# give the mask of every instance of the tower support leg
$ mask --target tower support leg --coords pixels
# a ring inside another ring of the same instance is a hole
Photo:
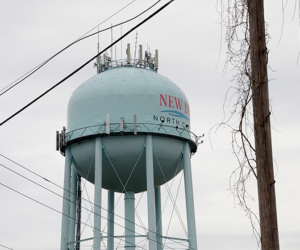
[[[101,248],[101,208],[102,180],[102,139],[103,138],[99,137],[95,139],[95,175],[94,186],[95,190],[94,199],[94,237],[93,250],[100,250]]]
[[[148,230],[149,249],[152,250],[157,250],[156,239],[156,225],[155,204],[154,183],[153,157],[153,152],[152,135],[147,135],[146,138],[146,164],[147,186],[147,192],[148,214],[148,226],[149,232]]]
[[[134,192],[132,191],[126,191],[124,195],[125,195],[124,201],[125,199],[125,249],[128,250],[134,250],[135,248],[135,203]]]
[[[107,241],[107,250],[114,250],[114,213],[114,192],[109,190],[108,193],[108,216],[107,214],[108,221],[107,230],[107,234],[109,237]]]
[[[184,172],[185,192],[186,202],[187,222],[188,226],[189,248],[191,250],[196,250],[197,248],[196,230],[195,219],[194,202],[192,178],[191,166],[190,157],[190,148],[188,142],[186,142],[185,141],[183,154]]]
[[[156,233],[157,233],[156,237],[157,245],[157,250],[161,250],[163,249],[162,238],[162,225],[161,208],[161,192],[160,187],[156,187],[158,188],[155,188],[155,204],[156,222]]]
[[[76,213],[76,205],[77,187],[77,174],[74,168],[74,164],[72,170],[71,184],[70,203],[70,209],[69,228],[69,242],[71,242],[75,241],[75,231]],[[74,249],[73,245],[71,248],[72,249]]]
[[[60,249],[62,250],[66,250],[66,245],[68,241],[68,237],[69,235],[68,231],[69,227],[68,228],[69,217],[69,213],[70,201],[69,203],[70,195],[70,187],[71,167],[72,160],[71,158],[71,154],[69,148],[66,148],[65,153],[65,160],[64,181],[63,200],[62,215],[63,213],[62,217],[61,238],[61,242]]]

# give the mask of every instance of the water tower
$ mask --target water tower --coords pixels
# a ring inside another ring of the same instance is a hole
[[[94,223],[93,250],[100,249],[102,239],[106,240],[107,250],[114,250],[114,198],[115,192],[124,193],[125,221],[125,231],[124,240],[126,249],[136,249],[135,218],[135,194],[146,191],[147,195],[148,233],[143,237],[147,237],[150,250],[163,249],[162,241],[165,237],[162,232],[161,203],[160,187],[173,178],[183,169],[184,173],[188,236],[189,249],[197,249],[194,207],[190,156],[196,152],[199,138],[191,132],[190,113],[188,100],[182,90],[167,78],[157,73],[158,67],[158,51],[153,57],[149,52],[142,53],[142,45],[139,46],[139,59],[130,59],[130,47],[128,43],[127,50],[127,59],[115,61],[105,55],[98,59],[97,68],[98,74],[86,81],[73,92],[68,105],[67,130],[63,129],[61,133],[57,132],[57,148],[65,157],[64,191],[61,242],[61,250],[79,248],[79,243],[84,240],[75,237],[75,225],[80,220],[76,214],[76,207],[80,206],[80,199],[77,199],[78,189],[78,175],[94,184]],[[102,188],[108,190],[107,210],[110,215],[106,234],[101,233]]]

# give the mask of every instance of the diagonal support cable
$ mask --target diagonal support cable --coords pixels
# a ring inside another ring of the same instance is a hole
[[[182,158],[183,154],[182,152],[180,157],[175,171],[174,174],[171,185],[170,184],[170,189],[172,189],[174,183],[175,177],[177,174],[178,169],[180,165]],[[163,214],[166,206],[166,204],[169,198],[169,196],[167,196],[167,198],[165,202],[163,207],[162,212],[161,214]],[[158,222],[161,222],[162,215],[160,218],[160,221]]]
[[[83,183],[83,190],[85,190],[87,195],[88,201],[91,207],[90,214],[89,212],[88,218],[86,223],[87,225],[88,221],[89,219],[91,226],[92,224],[92,223],[90,219],[90,217],[94,210],[94,206],[92,205],[94,205],[90,200],[88,193],[86,189],[86,185],[87,179],[89,175],[91,168],[92,165],[94,161],[94,157],[91,161],[88,171],[86,178],[84,178]],[[86,226],[85,224],[82,230],[81,235],[82,235]],[[87,199],[83,199],[86,206],[87,209],[86,200]]]
[[[134,171],[141,156],[144,151],[144,146],[139,156],[137,161],[134,166],[125,184],[125,186],[123,183],[114,166],[108,154],[105,149],[104,147],[103,149],[113,169],[123,188],[122,192],[126,192],[124,193],[128,194],[126,188],[127,185]],[[147,230],[138,213],[136,209],[135,208],[135,213],[145,232],[146,234]],[[131,200],[130,200],[131,203],[133,207],[133,204]]]
[[[171,202],[172,200],[173,205],[175,208],[176,213],[183,229],[185,234],[186,234],[186,237],[188,237],[188,234],[183,222],[182,218],[181,217],[177,207],[175,203],[174,204],[174,199],[167,183],[167,181],[161,166],[156,154],[154,150],[153,152],[154,154],[161,171],[166,183],[165,184],[167,192],[170,197]]]
[[[168,228],[166,232],[166,237],[168,236],[168,234],[170,227],[172,218],[174,213],[175,207],[176,206],[173,206],[172,211],[170,218],[169,225],[168,223]],[[178,196],[178,195],[182,180],[183,176],[183,171],[180,178],[180,180],[177,191],[175,199],[175,204]],[[164,243],[163,246],[163,248],[166,244],[167,239],[168,238],[166,238]]]

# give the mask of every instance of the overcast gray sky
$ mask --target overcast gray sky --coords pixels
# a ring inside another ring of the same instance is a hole
[[[223,127],[211,134],[211,144],[208,136],[210,129],[223,119],[223,107],[226,91],[230,86],[235,86],[230,81],[234,72],[229,70],[224,74],[223,70],[226,58],[225,29],[218,24],[219,15],[216,9],[217,1],[201,0],[176,0],[171,5],[138,29],[138,43],[153,50],[158,49],[160,64],[159,73],[169,78],[183,90],[190,102],[192,131],[199,135],[205,134],[204,143],[198,147],[198,151],[192,158],[198,243],[199,249],[216,249],[245,250],[256,249],[257,245],[252,233],[250,223],[245,214],[235,202],[229,189],[229,179],[237,164],[231,146],[231,131]],[[276,188],[279,232],[281,249],[297,250],[300,244],[300,218],[299,214],[300,200],[300,163],[299,140],[300,136],[299,93],[300,66],[296,62],[300,51],[299,20],[297,10],[293,20],[294,8],[299,8],[299,1],[289,0],[283,16],[281,0],[265,0],[265,16],[271,38],[268,45],[269,59],[270,96],[273,111],[271,116],[272,128],[273,155],[276,162]],[[33,1],[10,1],[0,0],[0,90],[103,21],[131,1],[124,0],[102,1],[59,1],[55,0]],[[27,167],[59,185],[63,185],[64,157],[55,151],[55,131],[66,125],[67,103],[72,93],[77,87],[96,73],[91,64],[0,128],[0,153]],[[40,249],[47,250],[58,249],[60,243],[61,215],[28,199],[0,185],[0,245],[19,250]],[[97,36],[72,47],[48,64],[38,72],[0,98],[0,120],[1,122],[97,53]],[[57,210],[61,211],[61,199],[1,167],[0,172],[0,182],[13,188]],[[100,29],[125,20],[137,14],[155,2],[136,0],[124,10],[100,26]],[[61,194],[62,190],[53,186],[0,157],[0,163],[15,170]],[[254,198],[250,203],[254,211],[258,211],[256,180],[251,178],[248,188]],[[136,34],[135,32],[123,40],[121,53],[121,43],[117,47],[118,58],[125,57],[125,44],[130,43],[134,46]],[[100,50],[109,44],[111,33],[107,32],[100,35]],[[122,27],[124,33],[148,14]],[[178,204],[184,218],[183,192]],[[113,32],[114,40],[121,35],[121,28],[116,28]],[[170,233],[180,234],[175,220]],[[224,112],[228,116],[233,106],[227,105]],[[123,217],[122,204],[118,211]],[[87,187],[92,193],[91,187],[87,183]],[[146,217],[141,210],[141,218]],[[163,0],[159,6],[167,2]],[[87,236],[91,233],[86,229]]]

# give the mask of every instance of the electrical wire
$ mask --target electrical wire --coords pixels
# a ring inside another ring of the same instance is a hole
[[[38,183],[32,180],[17,172],[2,164],[0,164],[0,166],[1,166],[14,173],[25,179],[42,188],[54,194],[63,199],[68,201],[74,204],[76,204],[76,202],[74,202],[71,200],[53,191]],[[109,220],[107,221],[112,221],[106,218],[102,215],[94,212],[93,210],[88,210],[90,209],[84,207],[82,208],[89,212],[95,215],[101,216],[103,218]],[[128,220],[127,219],[120,216],[114,213],[113,214],[120,218],[129,221],[127,222],[132,222]],[[80,222],[86,226],[92,226],[85,223],[84,223]],[[108,210],[102,207],[99,207],[103,210],[108,211]],[[126,229],[125,227],[120,225],[120,224],[115,223],[115,224],[120,226]],[[141,226],[137,224],[134,225],[142,227]],[[72,194],[74,195],[71,191],[70,194]],[[98,205],[93,204],[96,206]],[[130,230],[129,228],[128,230]]]
[[[117,43],[133,31],[140,26],[149,20],[158,13],[165,8],[171,3],[175,0],[171,0],[145,19],[141,22],[132,28],[114,42],[107,47],[99,53],[90,59],[74,71],[60,81],[42,94],[29,103],[18,111],[2,122],[0,125],[1,126],[24,110],[30,106],[42,97],[58,86],[83,68],[100,55],[111,47]]]
[[[14,249],[1,245],[0,246],[1,247],[3,247],[7,249],[14,250]]]
[[[76,203],[70,200],[71,199],[66,198],[59,194],[53,191],[38,183],[30,179],[6,166],[2,164],[0,164],[0,166],[1,166],[12,172],[29,181],[54,194],[66,200],[71,202],[71,203],[75,204]],[[94,214],[98,215],[100,214],[97,214],[92,210],[87,209],[89,208],[84,208],[84,207],[82,208],[89,212]],[[121,219],[127,220],[125,218],[114,213],[113,214]],[[59,186],[54,183],[50,182],[50,183],[54,184],[58,187],[65,190],[64,188]],[[72,193],[72,192],[67,190],[70,194],[75,195],[77,194]],[[108,210],[102,207],[99,207],[102,209],[106,211],[108,211]],[[91,202],[90,203],[96,206],[98,206]],[[48,181],[50,181],[46,179],[44,177],[43,179]],[[82,198],[83,200],[87,201],[86,199]],[[137,226],[139,226],[138,224]]]
[[[75,201],[75,203],[69,199],[64,197],[61,195],[53,191],[34,181],[17,172],[2,164],[0,164],[0,166],[1,166],[14,173],[33,183],[50,192],[74,204],[76,203]],[[62,189],[64,190],[66,189],[54,183],[34,172],[25,167],[9,158],[1,154],[0,155],[1,156],[10,161],[41,178]],[[84,209],[89,212],[99,216],[107,220],[108,221],[112,221],[108,218],[107,218],[100,214],[98,214],[93,211],[83,207],[83,209]],[[130,222],[132,222],[121,216],[116,214],[113,211],[112,215],[113,214],[119,218]],[[86,226],[94,228],[86,223],[81,222],[86,228]],[[174,240],[170,239],[172,241],[177,244],[186,246]],[[144,229],[144,227],[138,224],[134,223],[135,225]],[[117,225],[124,228],[126,227],[114,222]],[[28,197],[27,196],[17,191],[16,192],[18,193],[26,197]],[[105,211],[109,211],[108,210],[102,207],[100,207],[100,208]],[[163,237],[162,235],[158,235],[156,232],[152,232],[158,236]],[[99,206],[91,202],[89,202],[95,206],[99,207]],[[69,193],[75,195],[75,194],[68,190],[67,190]],[[7,187],[10,189],[14,191],[16,191],[14,189]],[[69,217],[71,216],[65,215],[72,219],[75,219],[71,217]],[[34,199],[29,197],[29,199],[30,199],[35,201]],[[57,210],[51,208],[52,210],[59,211]],[[0,184],[5,186],[5,185],[0,183]],[[38,203],[42,203],[40,202],[37,201]],[[64,215],[63,213],[59,212],[60,213]],[[129,230],[131,231],[132,230],[128,229]],[[157,244],[162,244],[160,243],[159,243]]]
[[[69,215],[63,213],[45,204],[14,189],[0,182],[0,186],[1,185],[25,197],[33,201],[37,202],[37,203],[46,207],[67,217],[76,221],[77,222],[76,218],[74,218]],[[13,172],[35,184],[47,190],[56,195],[61,197],[61,198],[65,199],[70,202],[73,203],[71,200],[64,197],[45,187],[39,184],[20,174],[3,165],[4,164],[0,164],[3,167]],[[103,232],[104,231],[100,229],[100,230],[86,223],[82,222],[79,222],[82,224],[96,230],[101,231],[102,234]],[[132,229],[127,228],[124,226],[115,222],[113,223],[134,233],[136,233],[137,232],[130,230]],[[92,212],[94,215],[97,215],[104,219],[111,221],[103,216],[103,215]],[[163,245],[163,244],[156,242],[158,241],[152,240],[153,241],[156,243]],[[123,240],[120,238],[121,241],[125,241],[125,244],[127,240]],[[140,226],[138,224],[134,223],[136,226]],[[85,207],[86,210],[91,212],[91,211],[86,208]],[[107,233],[108,236],[114,236],[112,235],[111,235]],[[100,207],[101,209],[105,210],[107,210],[101,207]],[[141,236],[143,235],[138,234],[137,235]],[[156,235],[158,234],[155,232],[154,232]],[[168,247],[168,248],[173,249],[173,248]],[[125,218],[122,219],[126,220]],[[158,236],[162,236],[160,235],[158,235]],[[131,243],[129,242],[127,242],[127,243]],[[144,249],[146,248],[141,248]]]
[[[13,191],[31,200],[39,204],[56,212],[67,217],[76,221],[76,218],[74,218],[68,215],[63,213],[58,210],[43,203],[35,199],[20,192],[0,182],[0,186],[1,185],[12,191]],[[101,229],[96,228],[87,224],[85,225],[93,229],[101,232]],[[126,228],[125,227],[119,224],[115,223],[116,224],[124,228]],[[129,243],[131,243],[124,240],[123,240],[124,242]],[[86,224],[82,222],[81,222],[81,224]],[[114,235],[109,235],[108,233],[108,236],[112,236]],[[98,215],[102,217],[104,216]],[[172,248],[168,247],[171,249],[174,249]],[[130,230],[129,228],[128,230]],[[149,240],[151,240],[150,238]]]
[[[147,9],[136,16],[128,20],[115,25],[110,27],[91,34],[87,36],[85,35],[87,34],[111,18],[134,2],[135,0],[130,3],[112,15],[96,26],[92,29],[76,40],[70,44],[65,47],[61,50],[34,68],[13,82],[2,89],[1,88],[0,92],[3,91],[0,95],[0,96],[4,94],[17,85],[26,79],[37,71],[55,57],[70,47],[78,42],[95,35],[113,28],[118,26],[129,22],[137,18],[149,10],[161,1],[161,0],[158,1]],[[23,78],[20,80],[18,79]]]
[[[85,39],[84,36],[111,18],[134,2],[135,0],[133,1],[118,11],[109,17],[92,29],[90,30],[70,44],[63,49],[58,52],[51,57],[46,60],[42,63],[37,66],[20,77],[7,86],[0,90],[0,92],[7,88],[13,84],[15,85],[13,86],[2,93],[1,92],[0,96],[12,88],[17,85],[24,80],[34,73],[48,62],[66,49],[76,43],[84,39]],[[25,76],[26,76],[26,77],[19,81],[20,82],[14,83],[23,77]],[[30,72],[31,74],[27,76],[25,75],[29,74]]]

